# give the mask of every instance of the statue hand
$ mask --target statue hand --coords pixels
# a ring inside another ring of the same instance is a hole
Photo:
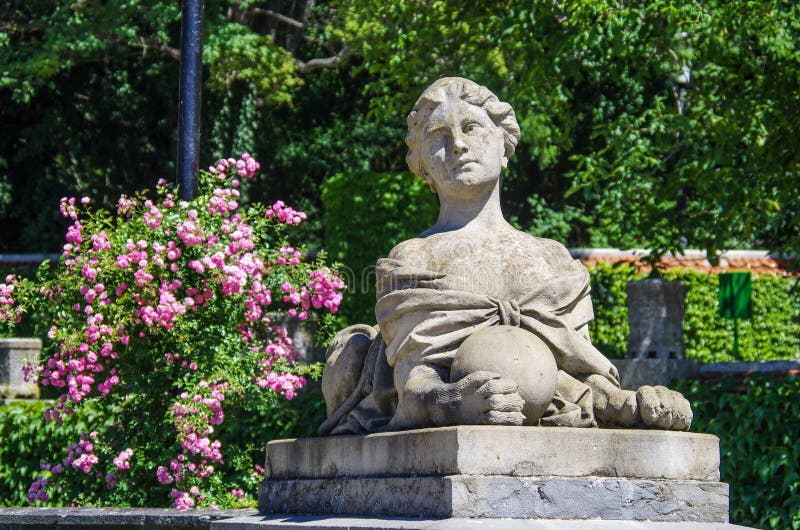
[[[663,429],[684,431],[689,429],[693,416],[690,404],[682,395],[663,386],[643,386],[637,390],[636,395],[640,415],[644,423],[649,426]]]
[[[522,425],[525,418],[522,412],[524,401],[517,392],[517,384],[509,378],[503,377],[496,373],[487,371],[476,371],[453,383],[447,384],[438,394],[435,399],[437,404],[443,405],[451,411],[454,416],[452,420],[458,424],[485,424],[508,425]]]

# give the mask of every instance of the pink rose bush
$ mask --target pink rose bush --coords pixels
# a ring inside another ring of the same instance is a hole
[[[205,508],[248,502],[263,471],[247,455],[262,459],[261,449],[227,446],[223,439],[234,439],[238,415],[247,414],[254,404],[294,398],[310,376],[319,375],[320,366],[302,364],[285,326],[286,321],[328,318],[337,311],[345,285],[320,253],[316,261],[309,261],[303,248],[289,243],[285,233],[307,217],[279,200],[268,206],[242,207],[241,186],[259,170],[259,163],[248,154],[223,160],[201,174],[198,197],[190,202],[178,201],[175,190],[161,179],[152,198],[143,193],[119,198],[117,212],[92,211],[89,198],[61,200],[60,211],[69,224],[56,272],[35,282],[10,276],[0,285],[0,322],[15,323],[32,307],[49,314],[49,343],[39,364],[27,367],[27,374],[60,395],[44,418],[61,425],[87,404],[102,408],[114,420],[103,425],[89,425],[86,434],[41,465],[42,473],[27,491],[30,503],[44,502],[74,481],[94,481],[108,492],[149,480],[162,500],[177,508]]]

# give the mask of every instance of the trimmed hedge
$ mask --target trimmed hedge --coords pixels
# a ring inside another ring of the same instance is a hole
[[[322,199],[324,206],[325,249],[332,260],[344,263],[340,273],[349,287],[339,311],[347,323],[375,324],[375,264],[378,258],[385,257],[397,243],[414,237],[434,224],[438,210],[437,198],[424,181],[408,172],[394,173],[354,172],[338,174],[326,181],[322,188]]]
[[[684,334],[687,358],[705,362],[791,359],[800,356],[800,289],[793,288],[797,280],[776,275],[756,274],[752,275],[753,319],[739,321],[739,360],[733,357],[733,321],[721,318],[718,314],[718,276],[691,270],[671,269],[662,274],[666,279],[683,281],[687,288]],[[646,277],[636,273],[634,267],[628,264],[613,265],[601,264],[590,268],[592,283],[592,295],[596,318],[590,329],[593,342],[607,357],[625,358],[628,338],[627,310],[625,284],[629,281]]]
[[[683,393],[692,404],[695,416],[691,431],[717,435],[720,439],[721,465],[721,480],[730,484],[730,519],[737,524],[779,530],[791,529],[800,530],[800,446],[797,442],[798,422],[800,415],[800,379],[793,376],[778,380],[760,373],[743,377],[727,377],[712,381],[694,380],[679,381],[673,388]]]

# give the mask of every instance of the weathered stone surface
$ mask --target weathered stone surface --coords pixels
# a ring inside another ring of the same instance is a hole
[[[714,481],[719,480],[719,439],[713,435],[648,430],[596,429],[491,426],[458,426],[356,436],[327,437],[271,441],[267,446],[268,475],[270,479],[463,474],[490,475],[579,477],[593,476]]]
[[[682,403],[687,401],[681,394],[674,392],[663,386],[642,386],[636,393],[640,414],[645,423],[653,427],[662,428],[674,427],[680,430],[688,430],[692,420],[691,410],[687,402],[685,407]]]
[[[612,359],[613,365],[618,369],[622,388],[635,389],[647,385],[657,385],[668,386],[673,380],[696,377],[701,371],[701,362],[685,359],[659,359],[635,358],[633,359]]]
[[[548,519],[587,519],[675,521],[726,522],[728,517],[728,485],[716,482],[588,477],[575,478],[553,477],[524,477],[465,475],[444,476],[279,480],[266,480],[259,485],[259,510],[264,513],[340,514],[441,517]]]
[[[582,519],[676,521],[726,522],[728,518],[728,485],[719,482],[673,481],[613,478],[508,477],[455,476],[448,478],[452,488],[452,515],[460,517],[494,517],[536,519]]]
[[[740,361],[703,364],[700,367],[700,377],[712,377],[728,375],[745,375],[751,373],[765,373],[779,375],[783,375],[796,374],[800,373],[800,360],[778,360],[774,361],[756,361],[744,362]]]
[[[517,383],[516,393],[521,397],[524,404],[522,410],[525,425],[537,425],[544,412],[551,403],[555,394],[558,375],[558,368],[548,346],[538,337],[517,327],[501,325],[484,328],[474,333],[464,341],[457,351],[451,367],[450,376],[451,381],[461,380],[470,374],[480,371],[494,372]]]
[[[37,384],[33,382],[25,382],[22,368],[28,362],[37,362],[42,348],[42,341],[37,338],[0,338],[0,399],[27,399],[39,397],[39,389]]]
[[[719,482],[719,439],[710,435],[664,431],[491,426],[460,426],[454,427],[364,435],[273,441],[268,444],[268,478],[259,485],[259,510],[268,513],[343,514],[395,516],[546,519],[593,519],[727,522],[728,486]]]
[[[471,519],[460,518],[434,519],[374,517],[321,516],[299,515],[256,515],[219,521],[212,524],[212,530],[282,530],[294,528],[301,530],[339,530],[343,529],[384,530],[576,530],[746,530],[747,527],[724,523],[631,521],[573,520]]]
[[[255,515],[255,510],[195,510],[183,511],[172,509],[112,508],[0,508],[0,530],[66,529],[73,530],[85,529],[100,530],[128,530],[151,529],[190,530],[210,529],[212,521],[228,518]]]

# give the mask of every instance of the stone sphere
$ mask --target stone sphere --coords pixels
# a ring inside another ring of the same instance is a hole
[[[476,371],[490,371],[512,380],[518,385],[518,393],[525,402],[523,413],[526,418],[525,425],[537,425],[539,420],[554,397],[557,380],[557,366],[549,347],[537,336],[521,328],[503,325],[484,328],[474,333],[462,343],[456,353],[451,367],[450,378],[452,383]]]

